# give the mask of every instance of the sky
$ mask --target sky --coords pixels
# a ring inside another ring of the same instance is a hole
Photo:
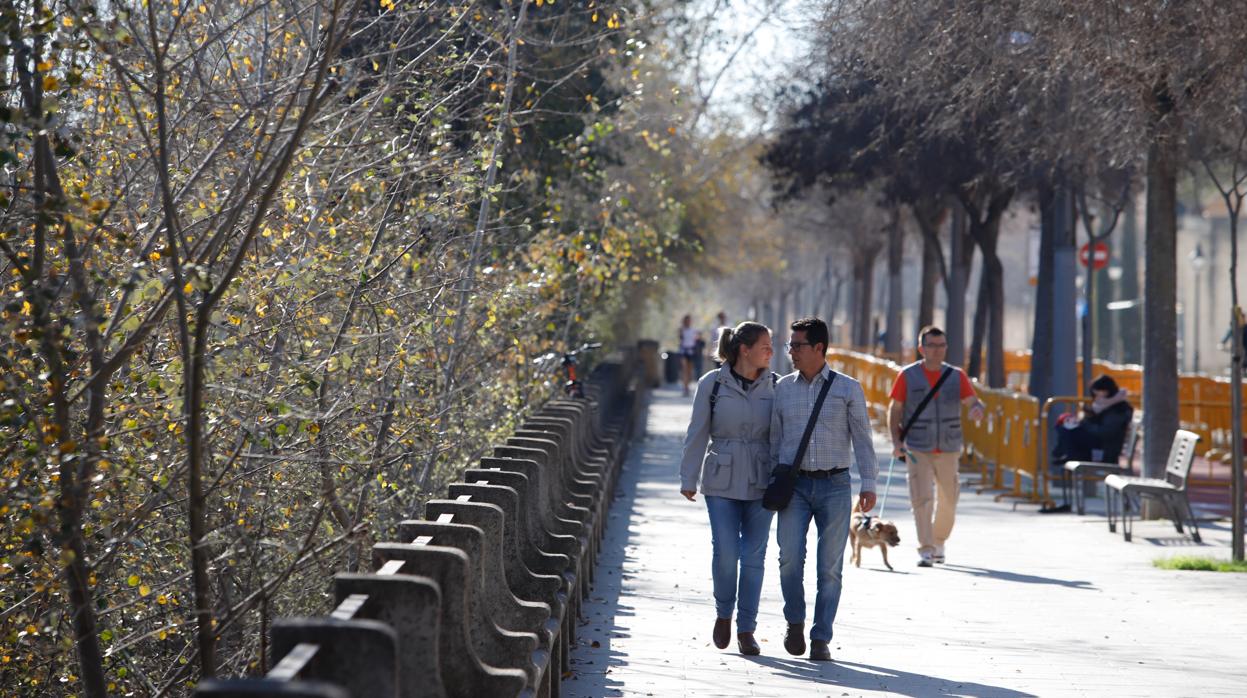
[[[701,82],[704,90],[709,88],[716,74],[723,72],[714,87],[709,108],[713,114],[738,123],[750,130],[767,127],[774,115],[769,112],[774,102],[770,97],[775,87],[796,82],[805,71],[795,67],[808,59],[810,48],[806,37],[817,15],[817,3],[810,0],[773,0],[769,2],[750,2],[743,0],[698,0],[694,11],[711,16],[704,26],[719,37],[704,54]]]

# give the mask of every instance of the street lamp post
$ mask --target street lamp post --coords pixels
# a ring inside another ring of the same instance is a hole
[[[1193,373],[1200,373],[1200,301],[1201,291],[1200,284],[1202,273],[1207,267],[1209,263],[1207,257],[1203,256],[1201,244],[1197,243],[1195,248],[1187,257],[1194,272],[1193,311],[1194,309],[1192,347]]]

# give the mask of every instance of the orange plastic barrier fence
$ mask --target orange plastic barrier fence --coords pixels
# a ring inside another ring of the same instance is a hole
[[[1219,462],[1228,462],[1231,452],[1230,422],[1231,418],[1231,391],[1228,378],[1220,378],[1197,374],[1180,374],[1178,395],[1180,427],[1194,432],[1201,437],[1196,449],[1197,454]],[[1122,365],[1096,359],[1093,365],[1092,376],[1108,375],[1131,394],[1131,402],[1141,409],[1143,376],[1141,367],[1134,364]],[[1008,384],[1011,390],[1025,391],[1029,378],[1031,364],[1029,351],[1022,350],[1005,352],[1005,368]],[[1078,394],[1086,393],[1082,388],[1082,360],[1076,360]],[[1247,386],[1243,389],[1245,405],[1247,403]]]

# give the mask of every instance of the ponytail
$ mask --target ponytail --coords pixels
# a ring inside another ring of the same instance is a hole
[[[733,363],[739,352],[739,341],[735,341],[735,332],[733,328],[729,327],[722,327],[718,338],[716,354],[720,361],[729,365]]]

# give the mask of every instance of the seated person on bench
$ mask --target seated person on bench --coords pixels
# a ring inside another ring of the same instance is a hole
[[[1084,415],[1081,420],[1071,414],[1062,415],[1057,422],[1056,446],[1053,450],[1053,460],[1058,463],[1075,460],[1116,463],[1121,455],[1126,433],[1133,415],[1133,408],[1127,400],[1127,391],[1120,389],[1117,384],[1110,376],[1102,375],[1089,385],[1093,401],[1084,410]]]

